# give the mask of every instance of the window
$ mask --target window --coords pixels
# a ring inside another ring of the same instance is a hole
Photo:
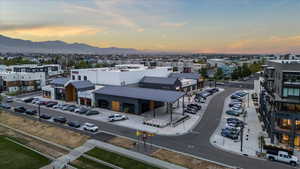
[[[298,88],[283,88],[283,97],[296,96],[300,96],[300,89]]]
[[[75,76],[73,74],[72,76],[72,80],[75,80]]]
[[[81,80],[81,76],[79,74],[78,79],[79,80]]]
[[[87,76],[84,76],[84,80],[87,80]]]

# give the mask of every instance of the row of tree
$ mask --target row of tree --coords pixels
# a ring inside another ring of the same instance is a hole
[[[234,80],[235,80],[250,76],[250,75],[255,73],[261,71],[262,67],[262,66],[264,63],[264,61],[258,61],[260,62],[255,62],[251,64],[244,63],[242,66],[237,66],[233,71],[231,75],[231,79]],[[225,78],[223,70],[221,68],[217,68],[214,74],[214,75],[213,79],[217,80],[221,80]],[[200,73],[203,78],[209,78],[208,75],[208,70],[207,68],[203,68],[199,70],[199,75]]]

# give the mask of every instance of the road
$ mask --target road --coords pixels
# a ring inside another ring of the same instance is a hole
[[[226,90],[215,97],[211,100],[204,115],[203,116],[200,122],[193,130],[193,131],[187,134],[179,136],[156,136],[152,138],[153,144],[189,154],[214,161],[241,168],[248,169],[284,169],[295,168],[285,164],[259,159],[257,159],[239,155],[232,153],[226,152],[216,148],[210,143],[209,139],[219,124],[222,112],[224,102],[225,98],[238,89],[234,88],[226,88]],[[102,122],[85,118],[70,114],[67,114],[41,107],[41,112],[54,116],[63,115],[69,120],[75,120],[81,122],[90,122],[95,124],[99,126],[101,130],[112,133],[128,137],[135,139],[135,130],[119,126],[114,125],[108,122]],[[19,106],[21,105],[27,108],[37,108],[30,105],[15,102],[10,104],[13,106]],[[101,139],[102,135],[96,134],[91,136],[96,139]]]

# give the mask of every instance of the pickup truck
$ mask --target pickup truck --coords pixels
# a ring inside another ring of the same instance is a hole
[[[287,163],[293,166],[295,166],[300,163],[299,162],[297,157],[289,154],[289,153],[285,151],[273,150],[267,150],[267,154],[266,155],[267,159],[271,160],[272,161],[277,161]]]

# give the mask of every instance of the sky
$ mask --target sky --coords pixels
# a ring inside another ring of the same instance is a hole
[[[0,0],[0,34],[11,37],[35,41],[62,40],[71,43],[77,42],[84,43],[99,47],[112,47],[133,48],[141,50],[168,51],[212,53],[300,53],[300,0],[295,0]]]

